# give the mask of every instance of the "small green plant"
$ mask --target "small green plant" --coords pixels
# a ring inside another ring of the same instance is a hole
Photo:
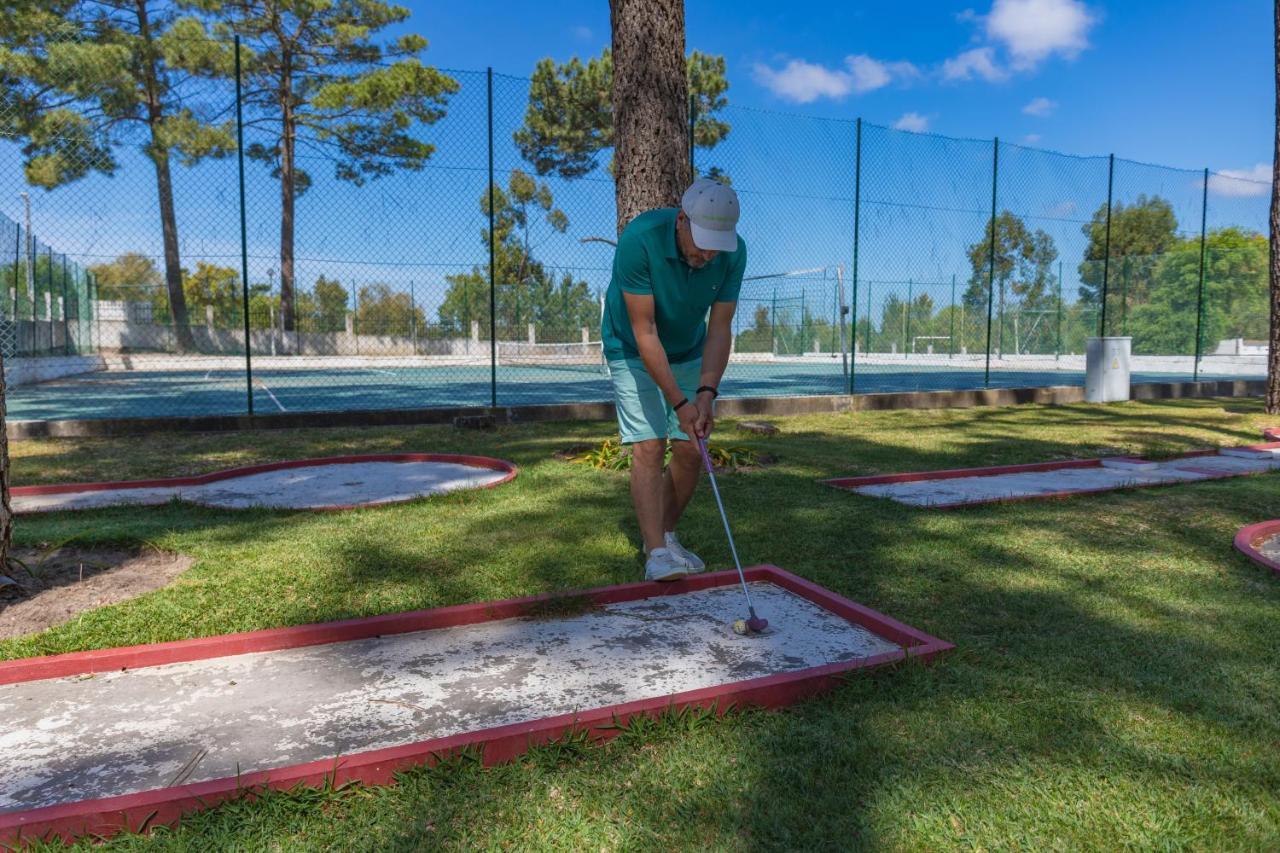
[[[570,456],[570,461],[605,470],[625,471],[631,468],[631,450],[617,439],[605,439],[599,446],[592,446]],[[724,446],[709,443],[708,453],[714,466],[723,469],[734,469],[758,465],[760,460],[755,450],[745,446]],[[671,450],[668,446],[664,456],[664,465],[669,463],[671,458]]]

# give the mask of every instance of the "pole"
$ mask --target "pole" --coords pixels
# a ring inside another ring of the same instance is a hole
[[[867,285],[867,327],[866,332],[868,347],[867,353],[871,353],[872,319],[872,289],[870,280]]]
[[[1121,280],[1121,335],[1127,335],[1127,289],[1129,270],[1129,256],[1126,254],[1122,261]]]
[[[24,192],[19,195],[23,199],[25,214],[26,248],[27,265],[25,277],[29,296],[32,304],[32,320],[35,321],[35,296],[34,263],[35,252],[32,225],[30,198],[28,192]]]
[[[68,274],[67,265],[67,257],[63,253],[62,260],[62,317],[64,336],[64,355],[71,355],[71,343],[69,329],[69,325],[67,295],[67,278]]]
[[[840,344],[842,360],[842,372],[847,380],[849,369],[849,350],[843,318],[846,307],[844,296],[843,273],[843,265],[837,265],[836,269],[839,307],[837,323],[840,334]],[[856,324],[851,330],[856,342]]]
[[[254,413],[250,325],[247,252],[247,228],[245,194],[242,100],[241,48],[239,35],[234,37],[236,110],[238,175],[239,181],[239,207],[241,254],[242,305],[246,374],[247,411],[251,417]]]
[[[1060,260],[1057,281],[1057,307],[1056,330],[1055,361],[1060,358],[1062,346],[1062,263]]]
[[[989,386],[990,380],[992,312],[993,304],[995,255],[998,166],[999,141],[997,136],[994,141],[993,154],[992,197],[991,210],[989,252],[987,329],[986,340],[986,360],[984,376],[984,385]]]
[[[954,354],[956,330],[955,332],[956,306],[956,276],[953,272],[951,279],[951,303],[950,324],[949,347],[948,355],[949,359],[953,358]]]
[[[903,344],[904,360],[908,355],[908,350],[910,338],[911,318],[911,308],[913,300],[913,280],[909,279],[908,288],[908,298],[904,310],[904,337]]]
[[[1206,167],[1204,171],[1204,177],[1202,195],[1202,212],[1199,273],[1195,346],[1195,358],[1193,368],[1193,381],[1198,381],[1199,366],[1202,355],[1202,336],[1206,263],[1207,192],[1209,177],[1209,171]]]
[[[1114,154],[1110,154],[1109,159],[1108,184],[1106,218],[1104,242],[1104,261],[1099,324],[1099,336],[1105,336],[1109,277],[1110,242],[1114,168]]]
[[[493,72],[490,66],[487,71],[488,185],[488,204],[490,312],[490,342],[491,392],[490,399],[491,407],[497,408],[497,389],[496,310],[495,249],[494,176],[493,111]]]
[[[696,178],[697,174],[695,162],[695,131],[697,116],[697,108],[696,97],[690,93],[689,100],[688,143],[688,158],[690,173],[690,182]]]
[[[773,288],[771,304],[770,322],[771,340],[771,354],[777,355],[776,312],[777,290],[776,283]]]
[[[54,319],[52,307],[53,285],[53,252],[51,247],[47,247],[46,278],[46,294],[45,298],[46,316],[49,332],[49,343],[47,352],[51,355],[54,348]]]
[[[22,238],[22,227],[15,227],[15,248],[11,314],[14,326],[15,344],[13,356],[21,355],[21,337],[19,333],[18,281],[21,270]]]
[[[416,315],[416,303],[415,284],[413,280],[410,281],[410,297],[411,301],[410,320],[411,331],[412,349],[414,355],[418,355],[417,338]]]
[[[855,385],[857,346],[857,316],[859,273],[858,265],[860,224],[859,220],[860,214],[861,157],[862,145],[862,120],[860,116],[856,121],[855,142],[855,187],[854,230],[851,289],[852,307],[851,328],[853,343],[850,363],[849,380],[849,394],[855,393]],[[870,331],[868,327],[867,342],[870,351]],[[870,313],[868,308],[868,318]]]

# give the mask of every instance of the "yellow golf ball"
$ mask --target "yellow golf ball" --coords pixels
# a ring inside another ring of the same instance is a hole
[[[736,619],[732,625],[734,632],[740,635],[745,635],[748,631],[748,627],[746,621],[742,619]]]

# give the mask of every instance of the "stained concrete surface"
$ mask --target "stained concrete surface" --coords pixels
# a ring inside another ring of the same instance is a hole
[[[1180,459],[1147,466],[1109,466],[967,477],[861,486],[853,490],[861,494],[890,498],[900,503],[921,507],[963,505],[1015,498],[1056,495],[1066,492],[1080,492],[1203,480],[1213,477],[1261,473],[1280,469],[1280,458],[1244,458],[1232,456],[1211,456]]]
[[[757,610],[771,621],[766,635],[738,637],[729,624],[745,610],[740,589],[732,586],[621,603],[558,618],[508,620],[289,650],[248,654],[83,677],[71,677],[0,686],[0,813],[218,778],[677,693],[893,651],[896,645],[769,582],[751,584]]]
[[[507,476],[506,472],[475,466],[444,462],[411,461],[407,462],[366,462],[311,466],[269,471],[197,486],[124,489],[12,497],[14,512],[23,513],[94,508],[115,505],[155,505],[178,499],[221,508],[267,507],[301,509],[331,506],[374,505],[492,484]]]
[[[1272,560],[1280,561],[1280,532],[1261,541],[1258,546],[1258,551],[1264,556]]]

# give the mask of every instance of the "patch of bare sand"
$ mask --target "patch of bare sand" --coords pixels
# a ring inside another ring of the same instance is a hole
[[[10,555],[27,566],[30,571],[14,565],[7,573],[18,584],[0,586],[0,640],[38,632],[66,621],[87,610],[124,601],[167,585],[194,563],[193,557],[150,549],[87,549],[64,547],[50,551],[26,548],[13,550]]]

